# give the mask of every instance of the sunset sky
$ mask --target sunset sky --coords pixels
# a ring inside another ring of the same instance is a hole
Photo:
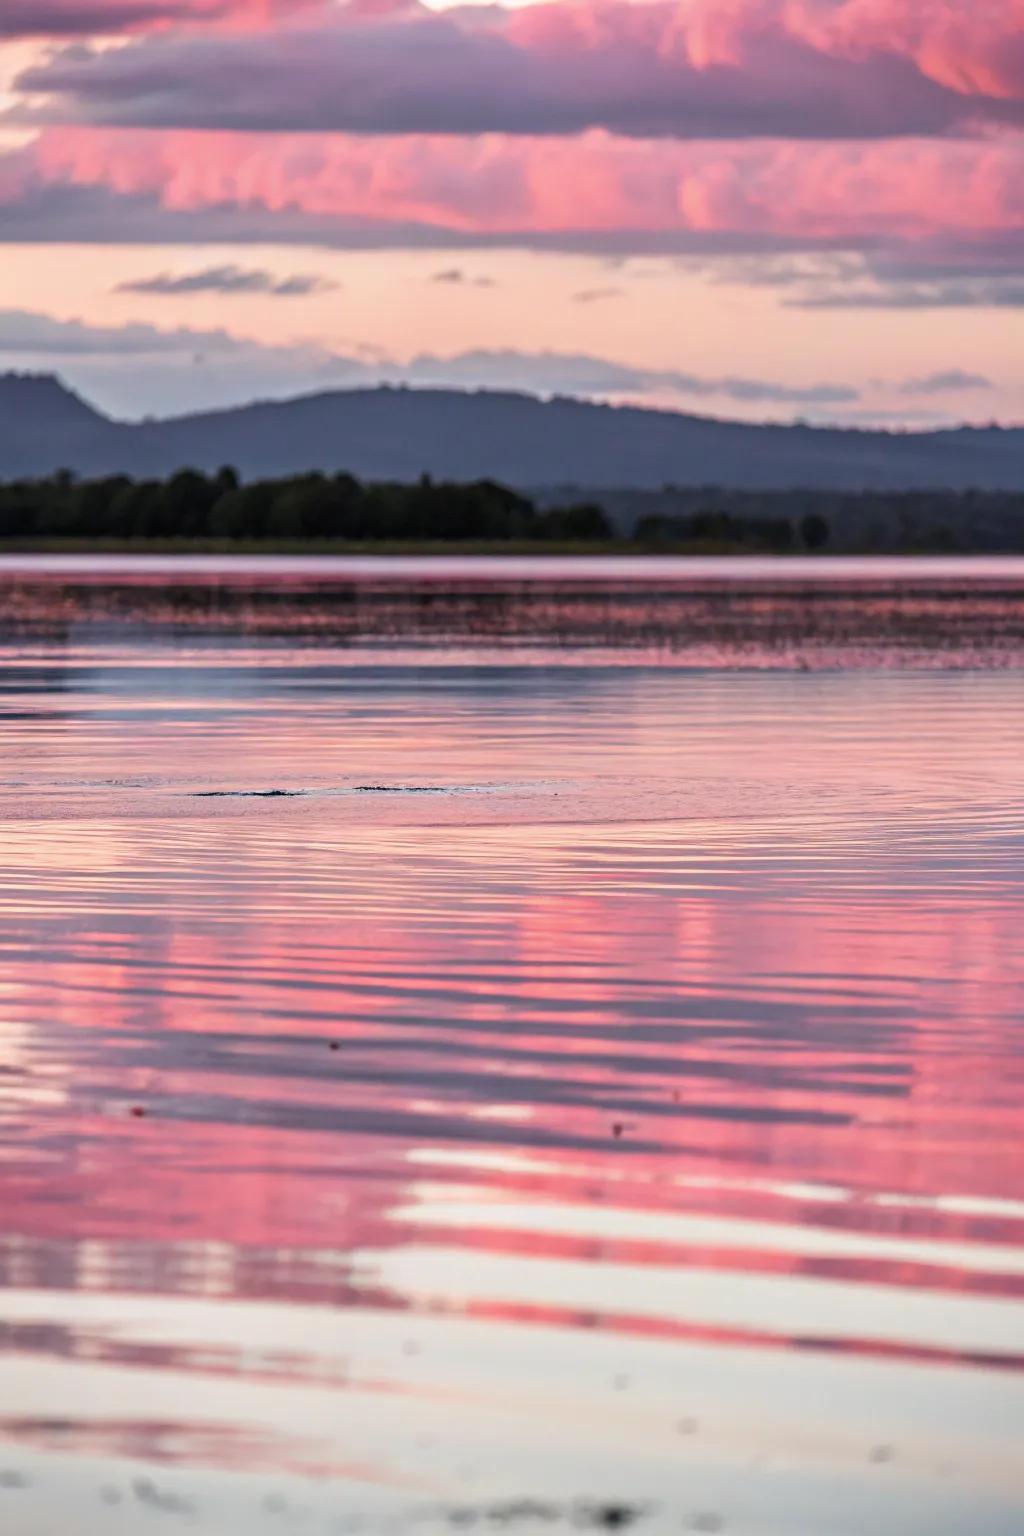
[[[136,416],[388,379],[589,395],[725,416],[919,426],[958,421],[1024,421],[1024,0],[548,0],[511,6],[388,0],[0,0],[0,367],[56,372],[112,413]]]

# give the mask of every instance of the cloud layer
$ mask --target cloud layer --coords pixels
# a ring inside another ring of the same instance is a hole
[[[792,143],[679,144],[629,140],[596,133],[578,139],[366,137],[172,133],[50,129],[29,146],[0,157],[0,226],[6,239],[286,240],[342,246],[512,245],[625,253],[657,250],[715,256],[793,251],[858,250],[887,265],[891,280],[921,280],[926,273],[1019,276],[1024,248],[1024,135],[965,142],[904,141],[888,145]]]
[[[177,353],[196,354],[211,350],[218,352],[236,351],[248,345],[223,330],[200,330],[183,327],[167,330],[145,323],[130,323],[117,326],[97,326],[78,319],[63,320],[41,313],[10,308],[0,310],[0,354],[62,358],[81,356],[107,357]]]
[[[12,0],[4,0],[0,10],[0,38],[38,38],[85,37],[124,33],[155,24],[200,18],[224,7],[198,5],[192,0],[84,0]]]
[[[899,282],[849,287],[811,287],[802,294],[782,300],[787,307],[824,310],[890,310],[897,311],[993,308],[1010,309],[1024,308],[1024,281],[1010,275],[992,275],[963,281]]]
[[[684,7],[676,0],[554,0],[520,10],[467,6],[438,14],[414,3],[380,11],[362,6],[318,7],[273,30],[172,30],[148,35],[117,49],[70,46],[22,73],[16,86],[31,99],[30,119],[134,127],[228,129],[249,132],[572,135],[595,127],[629,137],[850,139],[971,132],[986,124],[1024,126],[1024,0],[931,0],[926,12],[920,0],[697,0]]]
[[[204,25],[221,23],[228,26],[250,27],[269,24],[276,16],[316,5],[317,0],[2,0],[0,7],[0,38],[12,39],[113,37],[180,24]]]
[[[94,26],[126,33],[122,48],[60,47],[21,75],[21,113],[61,120],[25,148],[0,156],[0,240],[310,243],[340,248],[513,246],[610,254],[673,253],[708,259],[838,250],[859,253],[863,278],[794,286],[783,304],[823,309],[1017,307],[1024,256],[1024,19],[1023,0],[694,0],[551,0],[519,10],[468,6],[436,13],[404,0],[5,0],[2,24],[87,32]]]
[[[1024,308],[1024,0],[545,0],[519,8],[485,2],[429,10],[418,0],[0,0],[0,37],[24,66],[13,83],[4,75],[9,149],[0,149],[0,241],[436,251],[434,282],[466,287],[464,342],[511,334],[487,316],[526,300],[505,277],[492,300],[467,253],[502,248],[616,258],[657,255],[703,270],[727,335],[732,288],[762,288],[803,336],[855,324],[879,336],[924,331],[911,312],[936,311],[933,327],[954,334],[958,311]],[[642,303],[630,272],[595,269],[560,293],[586,327],[581,351],[523,354],[483,346],[386,365],[393,379],[844,410],[850,415],[858,394],[846,383],[749,378],[709,359],[699,372],[631,369],[603,358],[630,304]],[[219,333],[139,325],[98,351],[97,328],[37,318],[35,349],[115,365],[116,358],[176,358],[272,381],[367,380],[366,362],[305,346],[266,348]],[[231,261],[218,251],[218,265],[155,261],[117,290],[160,314],[187,320],[190,294],[309,297],[309,314],[330,284],[303,271],[274,275],[275,257]],[[956,344],[944,355],[968,366],[937,370],[935,352],[924,345],[890,403],[985,391],[1001,363]]]
[[[301,297],[336,289],[338,284],[317,275],[298,273],[279,278],[265,269],[248,269],[232,264],[206,268],[186,274],[165,273],[121,283],[115,291],[119,292],[174,297],[186,295],[214,293],[226,296],[259,294],[277,297]]]
[[[68,358],[179,355],[216,358],[244,355],[322,373],[328,366],[338,384],[392,383],[442,387],[511,389],[543,394],[562,393],[595,396],[671,394],[694,397],[809,404],[840,404],[856,402],[860,392],[844,384],[791,385],[742,377],[707,377],[680,370],[651,370],[583,354],[474,349],[447,357],[423,352],[404,362],[384,357],[369,359],[341,354],[315,344],[268,348],[222,329],[160,328],[144,322],[100,327],[78,319],[59,319],[30,310],[0,309],[0,356]]]
[[[97,360],[179,358],[195,363],[239,362],[272,380],[311,387],[392,384],[468,389],[487,388],[545,395],[560,394],[598,398],[654,397],[820,407],[857,405],[861,390],[843,382],[821,382],[799,385],[752,377],[703,375],[683,369],[651,369],[583,353],[476,348],[445,356],[423,351],[404,361],[381,355],[370,357],[345,354],[312,342],[270,347],[220,328],[161,328],[144,322],[101,327],[79,319],[57,319],[43,313],[13,308],[0,310],[0,359],[45,359],[58,366],[84,357]],[[894,383],[888,387],[896,395],[933,396],[992,388],[989,379],[956,368]]]
[[[991,391],[994,387],[992,381],[985,376],[957,368],[938,372],[922,377],[905,380],[899,387],[900,393],[910,396],[929,396],[970,391]]]

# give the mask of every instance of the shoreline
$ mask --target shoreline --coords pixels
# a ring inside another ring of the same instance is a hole
[[[506,549],[499,553],[440,544],[423,553],[397,548],[371,553],[364,547],[355,553],[234,548],[230,553],[177,546],[171,553],[153,544],[106,550],[95,547],[0,552],[0,586],[57,584],[66,588],[124,584],[157,588],[206,584],[288,590],[292,585],[361,588],[433,587],[437,589],[530,588],[607,590],[640,586],[678,593],[753,590],[808,592],[827,589],[953,592],[987,591],[1017,605],[1024,601],[1024,555],[772,555],[706,553],[698,556],[623,552],[616,548],[598,554],[545,550],[543,558]]]
[[[655,545],[627,538],[595,541],[529,540],[389,540],[151,538],[117,539],[56,538],[34,539],[0,538],[0,559],[8,555],[140,556],[290,557],[393,558],[582,558],[604,560],[627,557],[656,561],[664,559],[755,559],[770,562],[832,562],[905,559],[934,561],[1013,560],[1024,557],[1024,548],[951,550],[916,546],[853,549],[771,550],[758,545],[705,541],[690,541]]]

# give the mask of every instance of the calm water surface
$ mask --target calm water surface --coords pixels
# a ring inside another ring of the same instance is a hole
[[[4,563],[0,579],[0,1531],[16,1536],[196,1530],[207,1536],[587,1528],[836,1536],[1016,1536],[1024,1521],[1024,579],[1020,565],[649,570],[395,567]]]

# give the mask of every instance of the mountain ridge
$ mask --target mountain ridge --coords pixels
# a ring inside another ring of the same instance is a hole
[[[327,391],[136,422],[118,421],[100,412],[53,374],[4,374],[0,376],[0,479],[24,478],[65,469],[81,474],[167,475],[184,466],[210,471],[231,463],[245,479],[344,469],[364,479],[411,480],[425,474],[452,480],[492,478],[524,489],[555,485],[651,490],[667,485],[760,489],[881,490],[1024,490],[1024,427],[957,427],[922,432],[740,421],[562,397],[543,399],[522,393],[385,386]]]

